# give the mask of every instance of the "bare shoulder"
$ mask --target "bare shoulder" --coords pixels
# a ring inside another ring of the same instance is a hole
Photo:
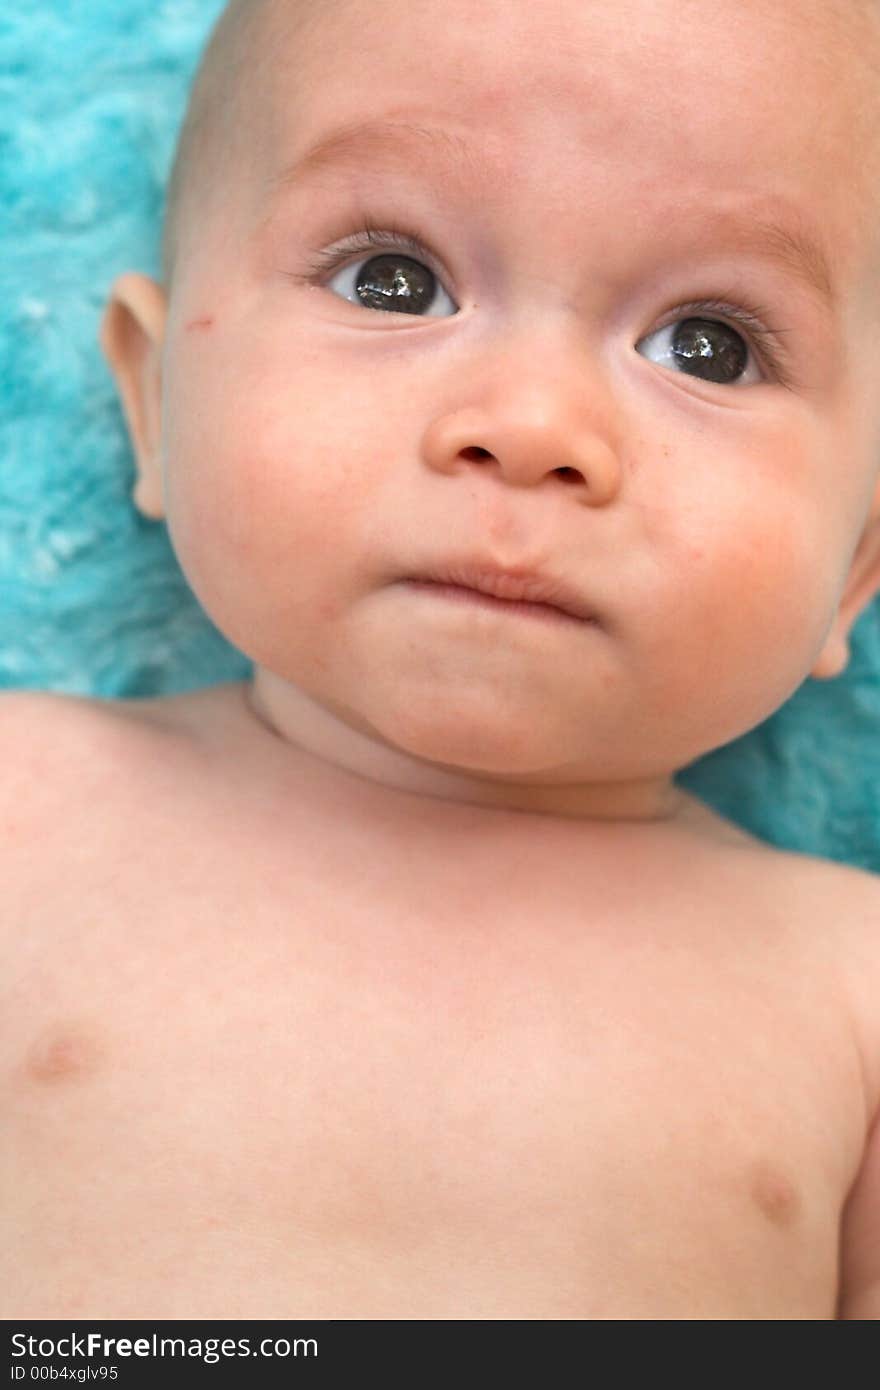
[[[757,902],[778,903],[784,911],[796,912],[800,921],[807,926],[814,921],[818,927],[842,925],[857,932],[862,925],[869,934],[868,940],[880,942],[880,875],[855,866],[776,846],[753,835],[743,827],[714,811],[712,807],[688,795],[682,822],[693,838],[690,842],[715,863],[724,862],[737,877],[754,886]]]
[[[861,946],[866,962],[875,960],[880,970],[880,875],[852,865],[797,852],[773,849],[762,855],[769,882],[775,885],[787,907],[797,914],[798,921],[812,934],[829,943],[833,950],[839,945],[849,956]]]
[[[785,857],[795,874],[799,875],[805,887],[820,893],[824,899],[830,898],[849,905],[855,914],[873,909],[875,923],[877,909],[880,904],[880,875],[856,866],[813,856],[785,852]]]
[[[875,962],[880,971],[880,875],[852,865],[803,856],[795,856],[805,861],[796,871],[804,903],[819,927],[825,926],[831,931],[840,930],[849,950],[856,951],[861,942],[867,961]]]
[[[18,841],[29,818],[51,802],[72,758],[76,758],[75,745],[81,745],[91,726],[94,738],[96,721],[90,714],[92,702],[47,691],[13,691],[0,694],[0,751],[4,772],[0,788],[0,806],[3,812],[3,848],[6,852]]]
[[[108,829],[134,797],[142,769],[149,764],[144,750],[149,723],[121,702],[40,691],[17,691],[0,693],[0,759],[4,771],[0,784],[0,863],[5,907],[0,916],[0,943],[9,941],[10,931],[26,922],[35,930],[41,902],[46,905],[45,918],[51,920],[50,905],[59,906],[65,893],[75,894],[77,883],[108,834]]]
[[[8,904],[10,892],[34,890],[35,885],[50,892],[61,869],[69,880],[104,847],[108,852],[120,838],[131,844],[156,806],[164,813],[170,801],[180,798],[219,749],[233,743],[225,735],[230,723],[228,711],[235,706],[234,689],[213,686],[202,691],[144,699],[106,699],[40,691],[0,692],[0,757],[4,773],[0,783],[0,869]]]
[[[119,759],[146,758],[154,750],[157,740],[176,740],[180,748],[197,743],[197,730],[216,722],[215,710],[229,704],[228,687],[216,687],[185,694],[139,699],[108,699],[42,691],[0,691],[0,751],[5,775],[0,783],[0,806],[16,806],[22,814],[48,808],[59,793],[66,797],[70,791],[70,779],[74,779],[81,799],[110,772],[119,774]]]
[[[858,1040],[866,1092],[866,1106],[869,1114],[875,1114],[880,1106],[880,876],[854,866],[808,858],[797,870],[796,886],[805,921],[815,938],[827,943],[830,978],[838,981]]]
[[[138,722],[120,716],[117,702],[44,691],[14,691],[0,693],[0,755],[4,771],[0,792],[6,848],[9,834],[16,826],[23,831],[33,816],[45,830],[44,815],[63,800],[66,805],[74,779],[83,802],[95,780],[101,776],[108,758],[121,753],[128,744],[134,752]]]
[[[694,863],[707,863],[721,899],[737,904],[737,912],[747,912],[756,923],[766,922],[780,928],[799,954],[804,951],[827,983],[829,993],[845,1008],[857,1037],[874,1106],[880,1105],[880,875],[860,867],[774,846],[715,818],[699,827],[702,859],[695,855]]]

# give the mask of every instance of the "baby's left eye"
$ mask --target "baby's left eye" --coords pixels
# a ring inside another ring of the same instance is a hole
[[[764,380],[752,358],[751,350],[738,332],[719,320],[692,317],[680,320],[648,335],[636,345],[636,351],[653,361],[674,366],[674,370],[717,384],[728,384],[741,381],[748,385]],[[643,346],[654,340],[660,345],[653,353],[645,350]]]

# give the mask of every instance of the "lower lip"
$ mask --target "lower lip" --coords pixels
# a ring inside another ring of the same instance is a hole
[[[408,580],[406,586],[455,603],[506,613],[511,616],[517,615],[544,622],[583,625],[593,619],[582,619],[549,604],[499,599],[476,590],[460,586],[428,581]]]

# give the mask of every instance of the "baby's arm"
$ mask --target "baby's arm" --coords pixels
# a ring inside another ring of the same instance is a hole
[[[855,1013],[862,1020],[863,1066],[867,1089],[868,1134],[859,1171],[843,1212],[838,1317],[843,1319],[880,1320],[880,882],[876,876],[858,873],[854,880],[857,890],[853,903],[855,920],[865,927],[867,950],[859,953],[857,972],[860,984]]]
[[[841,1289],[839,1317],[843,1319],[880,1320],[880,1113],[874,1122],[860,1172],[849,1198],[844,1215],[841,1268]]]

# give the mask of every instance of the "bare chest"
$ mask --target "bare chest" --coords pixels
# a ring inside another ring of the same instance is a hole
[[[636,911],[637,895],[550,874],[531,894],[490,892],[470,875],[442,884],[373,860],[299,852],[216,863],[190,845],[188,856],[143,855],[136,870],[114,854],[93,862],[75,892],[43,903],[14,972],[2,1069],[6,1128],[1,1197],[18,1300],[10,1315],[139,1317],[832,1317],[839,1217],[858,1139],[860,1094],[852,1041],[808,956],[799,959],[789,935],[742,918],[742,908],[651,892]]]

